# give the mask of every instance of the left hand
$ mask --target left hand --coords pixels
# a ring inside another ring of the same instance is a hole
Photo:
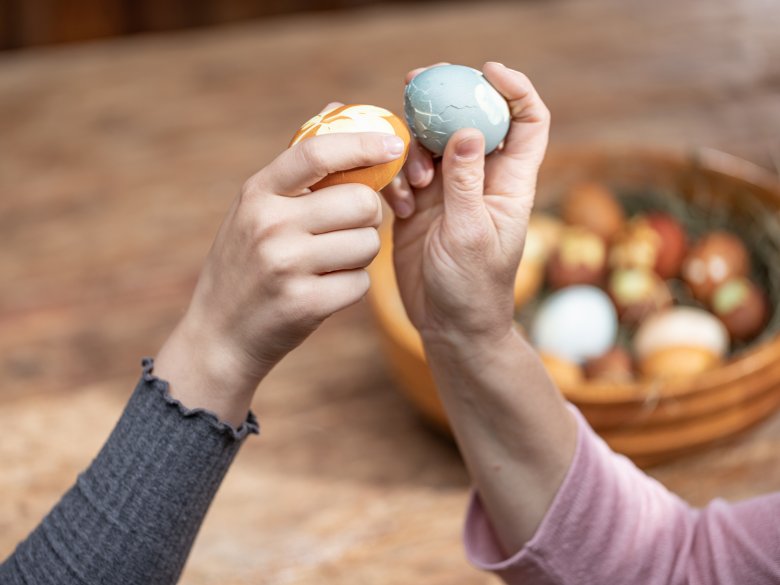
[[[440,163],[434,164],[429,153],[417,145],[412,148],[405,170],[383,193],[397,213],[394,229],[394,261],[401,295],[409,317],[424,339],[447,338],[494,341],[503,338],[512,330],[513,284],[521,256],[530,213],[533,206],[537,174],[547,146],[550,114],[527,77],[498,63],[485,63],[483,74],[509,103],[512,118],[509,132],[502,147],[485,157],[483,135],[475,129],[464,129],[456,132],[448,143]],[[407,75],[407,83],[422,69],[418,69]]]

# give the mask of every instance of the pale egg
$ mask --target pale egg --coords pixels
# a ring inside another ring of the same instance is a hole
[[[588,359],[602,355],[614,345],[618,329],[617,314],[613,304],[605,292],[594,286],[572,286],[560,290],[550,296],[542,303],[535,316],[532,328],[532,340],[538,350],[581,365]]]
[[[473,68],[460,65],[441,65],[427,69],[416,76],[406,87],[404,95],[405,115],[408,125],[418,142],[435,154],[442,154],[449,139],[458,129],[473,128],[480,130],[485,138],[485,153],[491,153],[504,139],[510,127],[510,111],[507,101],[485,78],[481,72]]]

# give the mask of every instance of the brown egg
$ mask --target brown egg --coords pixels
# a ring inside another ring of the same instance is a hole
[[[562,230],[558,247],[553,253],[547,264],[547,277],[549,285],[553,288],[557,289],[576,284],[601,285],[606,275],[606,245],[600,237],[584,228],[573,226],[567,226]]]
[[[747,341],[753,338],[762,330],[766,323],[769,315],[769,305],[765,293],[756,285],[748,279],[743,277],[738,277],[727,281],[717,287],[713,293],[711,305],[714,313],[724,324],[733,340]]]
[[[567,224],[585,227],[608,242],[622,227],[625,221],[624,211],[609,188],[602,184],[591,182],[575,184],[565,196],[562,202],[561,209],[561,216]]]
[[[610,276],[607,287],[607,291],[616,306],[621,321],[630,324],[637,324],[643,320],[649,315],[671,305],[673,301],[672,293],[665,281],[653,270],[645,267],[641,268],[615,269]]]
[[[548,373],[556,385],[562,389],[579,385],[583,383],[584,379],[582,368],[577,364],[550,354],[544,353],[540,353],[540,357]]]
[[[584,366],[584,370],[586,377],[590,380],[597,380],[601,382],[622,383],[629,383],[633,381],[634,377],[632,359],[628,351],[620,347],[614,347],[603,355],[596,358],[592,358],[587,361]]]
[[[542,212],[536,212],[531,215],[525,242],[523,254],[524,258],[529,255],[539,260],[540,262],[545,263],[558,246],[560,238],[561,232],[564,226],[562,222],[557,218]]]
[[[745,245],[736,235],[723,231],[713,231],[703,237],[690,251],[685,259],[682,269],[682,276],[696,298],[702,302],[709,303],[716,288],[721,284],[735,277],[748,275],[750,268],[750,259]]]
[[[653,212],[644,216],[644,221],[658,234],[660,243],[657,249],[653,268],[664,279],[673,278],[679,274],[687,249],[687,237],[682,225],[670,215],[662,212]]]
[[[697,374],[711,369],[720,363],[721,357],[704,347],[684,346],[669,346],[651,353],[639,362],[641,372],[647,377],[666,379]]]
[[[376,132],[394,134],[403,140],[406,147],[403,155],[397,159],[383,164],[332,173],[309,188],[313,190],[344,183],[362,183],[377,191],[387,186],[403,167],[410,144],[410,134],[405,124],[392,112],[375,106],[354,104],[341,106],[327,112],[319,114],[308,121],[295,133],[289,146],[318,135],[348,132]]]

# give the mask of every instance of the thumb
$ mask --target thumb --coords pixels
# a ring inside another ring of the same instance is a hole
[[[450,138],[443,154],[442,167],[444,215],[446,221],[455,227],[466,228],[484,217],[485,207],[483,199],[484,189],[484,137],[481,132],[475,129],[460,129]]]

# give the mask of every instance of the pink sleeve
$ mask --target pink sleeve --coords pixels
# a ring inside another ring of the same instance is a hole
[[[780,493],[733,504],[714,499],[704,510],[695,510],[637,468],[626,458],[616,454],[592,431],[579,412],[573,409],[578,422],[578,443],[571,467],[534,537],[519,551],[507,558],[503,553],[477,494],[473,495],[467,516],[464,537],[468,558],[478,568],[495,572],[508,584],[559,585],[591,585],[641,583],[645,585],[761,584],[780,583]]]

